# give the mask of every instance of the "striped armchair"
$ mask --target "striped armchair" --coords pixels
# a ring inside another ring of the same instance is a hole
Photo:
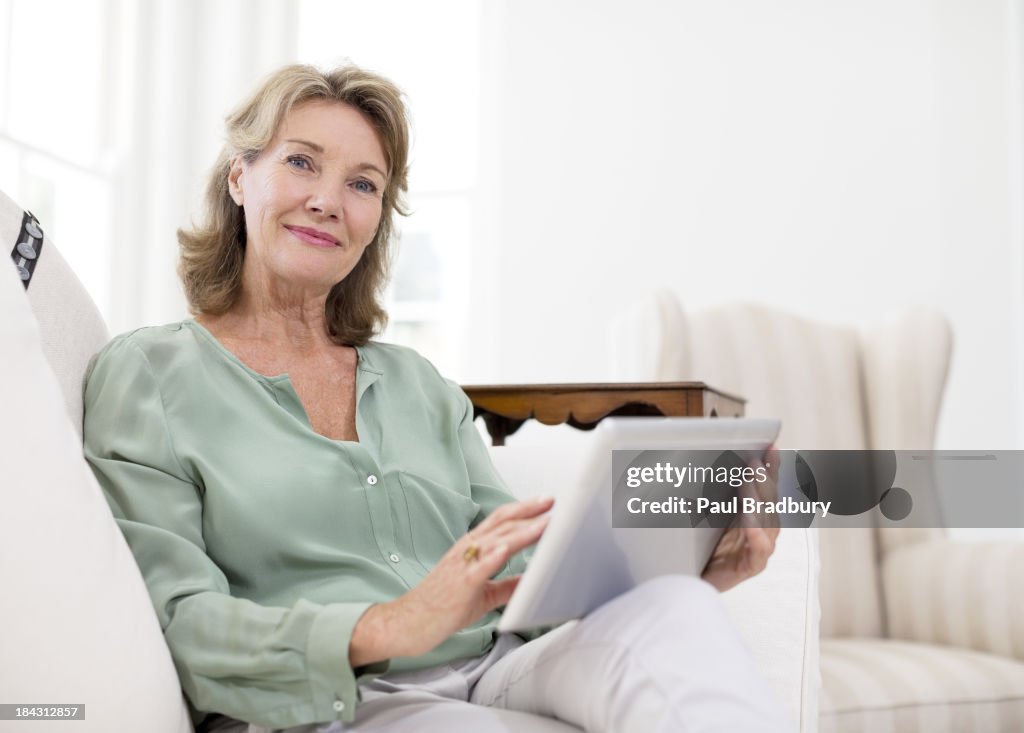
[[[819,532],[821,564],[821,627],[819,729],[824,733],[946,731],[1024,731],[1024,563],[1024,542],[956,543],[941,530],[833,529]],[[909,311],[896,320],[861,329],[824,324],[755,305],[728,305],[684,315],[674,295],[661,292],[622,315],[612,329],[617,379],[662,381],[698,379],[748,398],[747,416],[776,416],[784,420],[778,447],[813,449],[931,449],[951,352],[951,330],[943,317],[926,309]]]

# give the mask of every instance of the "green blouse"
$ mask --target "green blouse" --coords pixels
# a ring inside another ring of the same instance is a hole
[[[85,452],[144,576],[182,684],[199,720],[209,711],[276,728],[337,719],[352,721],[359,697],[358,681],[373,675],[437,665],[485,653],[494,642],[498,613],[494,611],[423,656],[393,660],[353,670],[348,663],[349,641],[356,622],[371,604],[396,598],[417,584],[458,538],[499,505],[514,500],[493,468],[466,395],[411,349],[373,342],[358,348],[356,392],[358,442],[335,441],[315,433],[287,375],[264,377],[246,366],[194,320],[142,329],[115,338],[100,354],[88,375],[85,396]],[[499,577],[524,570],[523,555],[511,560]]]

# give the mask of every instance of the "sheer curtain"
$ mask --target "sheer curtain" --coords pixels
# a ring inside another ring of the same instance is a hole
[[[236,101],[273,67],[295,60],[297,4],[291,0],[81,0],[73,4],[55,0],[0,0],[0,187],[39,216],[97,302],[112,332],[181,318],[187,313],[175,272],[176,248],[175,230],[197,213],[205,175],[219,148],[222,119]]]

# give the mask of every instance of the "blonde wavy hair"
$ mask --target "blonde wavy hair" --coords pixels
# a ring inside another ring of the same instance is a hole
[[[388,167],[380,223],[375,236],[352,271],[331,289],[324,307],[328,334],[336,344],[361,345],[383,329],[388,319],[380,301],[390,267],[396,215],[408,215],[406,206],[409,124],[401,92],[390,80],[351,64],[325,72],[309,65],[289,65],[271,74],[254,94],[226,118],[226,141],[210,175],[206,188],[204,217],[190,229],[177,230],[180,253],[178,269],[192,314],[220,315],[236,304],[241,292],[246,233],[243,209],[231,199],[228,181],[232,158],[239,156],[252,163],[269,144],[289,110],[305,101],[322,100],[344,103],[360,110],[376,131],[381,142]]]

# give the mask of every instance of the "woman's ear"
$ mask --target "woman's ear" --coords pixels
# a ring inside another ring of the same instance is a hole
[[[242,177],[244,170],[244,164],[241,156],[239,155],[232,158],[230,162],[228,181],[229,194],[233,200],[238,206],[242,206],[244,201],[242,182]]]

